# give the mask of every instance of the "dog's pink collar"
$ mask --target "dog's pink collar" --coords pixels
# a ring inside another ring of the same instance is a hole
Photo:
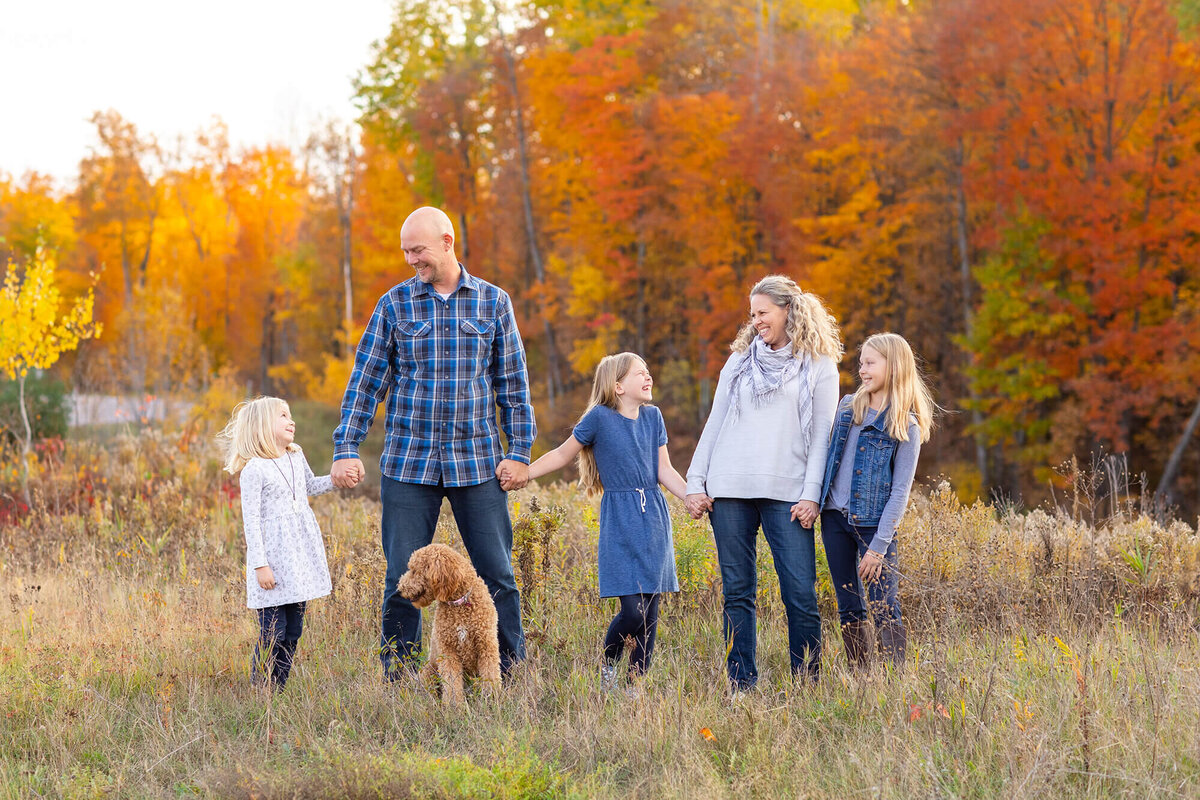
[[[459,606],[468,606],[472,605],[469,599],[470,595],[470,591],[469,591],[457,600],[449,601],[450,605]]]

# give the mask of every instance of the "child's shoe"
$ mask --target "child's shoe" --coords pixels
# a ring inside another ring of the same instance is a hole
[[[744,683],[740,681],[730,681],[729,688],[729,698],[731,706],[738,706],[750,701],[751,696],[756,690],[756,685],[752,683]]]
[[[611,693],[616,689],[619,679],[616,665],[605,661],[600,665],[600,681],[602,693]]]

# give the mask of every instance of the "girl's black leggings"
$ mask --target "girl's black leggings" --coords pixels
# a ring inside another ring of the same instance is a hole
[[[633,594],[619,597],[621,608],[610,624],[604,642],[604,657],[610,663],[614,663],[621,657],[628,637],[633,639],[633,648],[629,660],[629,671],[631,675],[641,675],[649,668],[655,640],[658,618],[660,594]]]

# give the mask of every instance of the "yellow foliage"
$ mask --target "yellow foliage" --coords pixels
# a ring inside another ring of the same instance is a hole
[[[353,367],[353,357],[342,358],[331,354],[324,354],[324,368],[320,375],[311,375],[307,387],[307,398],[334,406],[339,406],[348,383]]]
[[[82,340],[100,336],[101,324],[93,322],[94,289],[90,287],[70,308],[60,313],[63,298],[56,283],[54,254],[43,247],[38,246],[22,277],[16,264],[10,259],[7,266],[3,289],[0,293],[0,368],[11,379],[23,379],[31,369],[44,369],[53,365],[63,353],[74,350]]]
[[[194,424],[198,424],[202,431],[218,431],[228,420],[235,406],[246,398],[245,388],[238,378],[236,369],[229,364],[220,369],[211,381],[199,400],[192,408],[191,417]]]

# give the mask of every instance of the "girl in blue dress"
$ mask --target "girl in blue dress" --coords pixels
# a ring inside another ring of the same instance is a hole
[[[606,356],[597,367],[589,404],[572,433],[559,447],[536,460],[530,467],[530,480],[562,468],[578,457],[581,484],[589,494],[602,490],[598,555],[599,596],[619,598],[620,607],[605,636],[601,675],[602,689],[612,691],[618,682],[617,666],[629,638],[634,642],[627,669],[630,680],[648,670],[654,645],[660,594],[678,591],[670,516],[659,483],[682,501],[686,495],[686,482],[671,464],[666,445],[667,436],[661,412],[651,403],[653,380],[643,359],[629,352]]]

